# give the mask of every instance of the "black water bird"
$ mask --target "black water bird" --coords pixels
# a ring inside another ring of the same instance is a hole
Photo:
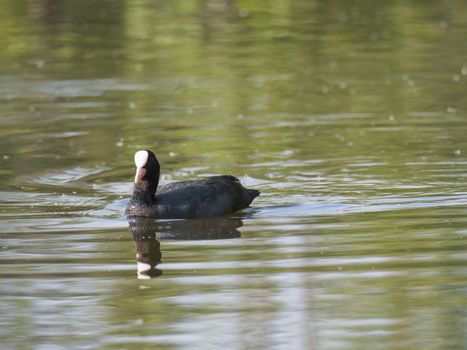
[[[226,215],[247,208],[254,199],[261,193],[257,190],[246,189],[236,177],[228,175],[214,176],[202,179],[172,183],[158,188],[160,172],[160,165],[154,153],[148,150],[137,151],[134,157],[136,168],[135,181],[132,194],[125,213],[130,216],[181,219],[205,218]]]

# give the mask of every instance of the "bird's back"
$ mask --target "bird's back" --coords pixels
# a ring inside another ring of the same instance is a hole
[[[211,217],[228,214],[245,208],[249,206],[253,199],[259,195],[259,191],[255,190],[250,190],[243,187],[237,178],[227,175],[209,177],[204,179],[172,183],[160,188],[156,194],[155,201],[154,213],[156,217],[165,218],[188,218]]]

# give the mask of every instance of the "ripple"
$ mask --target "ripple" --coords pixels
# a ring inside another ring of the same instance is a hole
[[[451,207],[463,207],[467,206],[467,193],[457,193],[452,195],[438,194],[434,194],[430,196],[406,197],[399,197],[395,196],[370,198],[366,200],[355,202],[355,199],[350,197],[316,197],[314,202],[310,202],[307,196],[289,196],[281,198],[277,203],[282,202],[282,205],[254,206],[254,215],[258,217],[287,217],[289,216],[300,217],[326,215],[337,215],[370,212],[395,211],[399,211],[411,209],[424,208]],[[303,203],[297,204],[299,202]]]
[[[94,204],[99,202],[101,198],[97,197],[88,197],[80,195],[74,195],[51,193],[27,192],[16,192],[0,191],[0,195],[2,196],[2,207],[14,206],[16,208],[20,205],[31,208],[45,206],[57,206],[61,207],[66,205],[71,206],[83,206],[92,203]]]
[[[23,135],[21,135],[21,138],[28,139],[35,139],[39,138],[52,139],[71,138],[86,135],[88,134],[88,132],[68,131],[64,132],[50,133],[44,133],[36,135],[27,134]]]
[[[93,189],[100,192],[107,194],[118,195],[128,196],[129,197],[132,190],[133,183],[129,181],[125,181],[127,182],[113,182],[99,183],[93,184]],[[163,184],[163,181],[161,181],[161,184]]]
[[[28,178],[28,182],[37,184],[59,186],[83,179],[92,175],[95,175],[111,169],[112,168],[105,165],[98,165],[92,168],[76,167],[69,169],[64,169],[63,171],[54,173],[49,173],[38,177],[34,177]]]
[[[93,97],[100,96],[109,91],[139,91],[147,89],[145,85],[113,79],[69,80],[44,80],[40,81],[32,80],[22,80],[18,77],[10,78],[4,76],[0,78],[0,100],[25,99],[39,96],[46,97]]]

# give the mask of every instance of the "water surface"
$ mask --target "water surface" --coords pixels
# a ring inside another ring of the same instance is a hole
[[[66,1],[3,1],[0,13],[0,37],[3,47],[0,59],[0,333],[4,349],[126,349],[157,348],[178,349],[463,349],[467,347],[467,256],[465,251],[467,232],[467,102],[467,8],[463,1],[436,2],[268,1],[256,4],[248,1],[163,2],[119,0],[97,4]],[[215,220],[161,221],[128,221],[122,213],[132,187],[134,152],[144,147],[156,152],[162,167],[162,184],[217,174],[237,175],[245,185],[262,191],[252,207],[241,213]]]

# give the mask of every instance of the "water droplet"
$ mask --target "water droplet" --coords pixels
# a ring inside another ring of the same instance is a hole
[[[459,149],[458,149],[454,151],[454,154],[458,156],[461,154],[461,150]]]
[[[457,75],[454,75],[452,79],[454,79],[452,80],[456,82],[460,81],[460,76],[456,74]]]
[[[39,69],[43,69],[45,65],[45,61],[41,60],[36,60],[38,61],[35,61],[36,68]]]
[[[449,23],[446,21],[440,21],[439,23],[439,27],[442,29],[447,29],[449,27]]]
[[[248,16],[249,15],[249,11],[246,9],[240,9],[238,12],[239,17],[244,18]]]
[[[140,63],[136,63],[134,67],[135,71],[139,72],[142,71],[143,67],[144,66]]]
[[[343,22],[347,22],[348,18],[348,17],[346,13],[342,13],[338,15],[338,21]]]

